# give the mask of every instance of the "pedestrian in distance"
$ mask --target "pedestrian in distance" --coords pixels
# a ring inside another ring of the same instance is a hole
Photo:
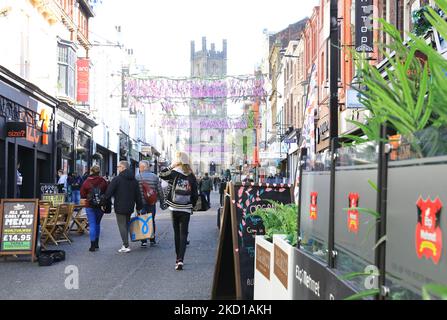
[[[17,178],[16,187],[16,198],[21,198],[21,190],[23,182],[23,177],[19,170],[20,168],[20,163],[17,163],[17,170],[16,174]]]
[[[58,192],[61,193],[66,193],[68,188],[67,187],[67,182],[68,178],[67,174],[65,174],[64,170],[60,169],[58,171]]]
[[[196,178],[191,168],[189,158],[187,154],[183,152],[178,152],[176,162],[169,166],[160,173],[160,178],[167,181],[172,186],[166,200],[172,213],[172,219],[175,237],[176,261],[175,270],[183,270],[184,258],[187,244],[187,240],[190,217],[198,199],[198,186]]]
[[[129,163],[126,161],[120,161],[117,167],[119,173],[108,186],[105,196],[104,195],[105,200],[110,200],[113,196],[114,200],[114,208],[116,215],[117,222],[120,234],[123,244],[121,248],[118,252],[123,253],[127,253],[131,251],[129,247],[129,229],[130,217],[136,208],[139,212],[142,208],[142,204],[138,181],[135,178],[134,174],[131,172]]]
[[[204,194],[209,205],[210,206],[211,206],[210,199],[210,193],[213,188],[213,183],[208,174],[209,173],[205,173],[205,175],[201,182],[201,192]]]
[[[76,172],[75,172],[70,176],[69,177],[67,182],[68,188],[71,192],[71,200],[74,204],[79,205],[81,196],[80,190],[82,185],[83,185],[83,180],[81,176]]]
[[[104,213],[101,207],[104,205],[102,198],[106,191],[108,184],[105,179],[100,176],[100,170],[99,166],[92,166],[90,170],[90,175],[83,183],[80,190],[80,195],[84,199],[88,199],[85,206],[89,225],[89,233],[91,245],[88,251],[93,252],[99,248],[100,226]],[[80,182],[82,178],[78,176]]]
[[[136,176],[136,178],[139,183],[139,188],[142,202],[143,206],[142,212],[146,214],[147,213],[152,213],[152,218],[154,234],[154,237],[150,239],[150,244],[155,246],[156,242],[155,236],[156,228],[155,220],[156,210],[156,203],[158,199],[161,205],[164,201],[164,197],[163,192],[161,185],[161,181],[158,176],[150,171],[150,163],[145,160],[139,162],[139,175]],[[153,192],[157,193],[154,199],[149,199],[143,195]],[[141,243],[141,247],[143,248],[147,247],[147,240],[143,240]]]

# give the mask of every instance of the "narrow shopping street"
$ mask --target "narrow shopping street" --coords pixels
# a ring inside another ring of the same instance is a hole
[[[116,252],[122,246],[114,214],[105,215],[102,225],[100,251],[92,253],[88,251],[89,239],[87,234],[79,236],[74,232],[71,233],[73,240],[72,244],[61,244],[58,248],[66,251],[66,261],[57,263],[49,267],[39,267],[37,263],[14,262],[14,258],[9,257],[7,262],[2,262],[0,299],[37,299],[41,300],[80,299],[119,299],[172,300],[210,300],[218,234],[217,223],[218,193],[212,192],[212,208],[205,212],[195,212],[191,217],[189,238],[190,242],[186,252],[184,271],[174,271],[175,259],[174,237],[169,210],[159,212],[156,217],[158,240],[158,245],[141,249],[139,243],[131,243],[131,252],[126,254]],[[70,273],[65,274],[66,268],[74,265],[79,271],[79,289],[66,290],[65,282]]]
[[[196,319],[224,315],[271,315],[276,319],[280,310],[292,315],[323,310],[306,304],[310,301],[355,300],[447,300],[447,0],[322,0],[196,1],[29,0],[0,0],[0,33],[3,47],[0,51],[0,302],[44,300],[53,305],[55,300],[99,300],[120,307],[124,300],[136,300],[137,308],[127,308],[141,316],[154,316],[164,306],[162,319]],[[278,307],[285,300],[290,308]],[[382,306],[374,311],[386,314]]]

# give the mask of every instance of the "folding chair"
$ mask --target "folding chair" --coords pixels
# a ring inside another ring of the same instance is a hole
[[[67,242],[71,244],[72,240],[69,237],[68,233],[70,226],[71,219],[73,214],[74,204],[60,204],[57,209],[58,215],[56,222],[56,227],[53,232],[53,236],[56,238],[56,242],[59,243],[63,242]]]
[[[49,206],[48,214],[47,216],[43,218],[43,222],[41,228],[41,235],[42,239],[41,244],[46,250],[46,243],[50,240],[54,243],[52,244],[58,245],[58,244],[53,234],[56,228],[56,223],[58,219],[58,210],[52,210]]]
[[[70,229],[70,231],[76,231],[80,234],[82,234],[86,231],[89,231],[89,226],[88,219],[86,215],[81,212],[83,212],[82,207],[79,207],[74,209],[73,217]],[[76,224],[76,228],[74,228],[75,226]]]
[[[47,206],[52,207],[53,203],[51,201],[47,201],[39,200],[39,206]]]

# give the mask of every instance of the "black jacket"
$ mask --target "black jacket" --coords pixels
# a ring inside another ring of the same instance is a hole
[[[170,186],[169,189],[170,190],[165,199],[166,204],[175,209],[192,210],[196,205],[198,198],[198,186],[196,178],[193,173],[186,175],[178,170],[178,171],[171,167],[168,167],[160,172],[159,177],[164,180],[168,182]],[[191,186],[191,198],[190,203],[186,204],[187,205],[180,204],[173,202],[173,193],[175,189],[176,180],[179,176],[188,180]]]
[[[114,196],[114,209],[116,214],[126,215],[130,215],[134,212],[135,204],[138,211],[142,209],[142,203],[139,189],[139,185],[135,177],[130,170],[126,169],[117,176],[112,181],[109,185],[105,194],[105,199],[109,200]]]

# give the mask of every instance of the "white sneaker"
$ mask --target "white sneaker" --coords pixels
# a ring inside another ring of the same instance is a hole
[[[127,249],[124,245],[121,247],[122,248],[118,250],[118,252],[123,253],[127,253],[131,251],[131,249],[127,247]]]

